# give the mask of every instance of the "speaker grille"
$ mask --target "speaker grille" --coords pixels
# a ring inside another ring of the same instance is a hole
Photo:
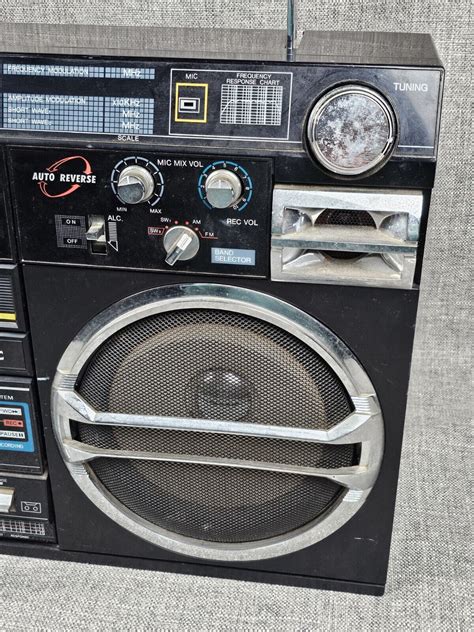
[[[315,224],[354,226],[362,226],[376,228],[376,225],[370,213],[366,211],[360,211],[354,210],[348,211],[341,209],[326,209],[316,219]]]
[[[340,489],[338,485],[324,479],[273,472],[191,464],[120,459],[99,459],[94,462],[93,471],[108,491],[132,512],[148,522],[175,533],[200,540],[225,543],[250,542],[284,534],[308,523],[329,508],[339,495]]]
[[[164,453],[172,455],[191,455],[207,457],[224,458],[261,462],[274,463],[316,468],[336,468],[345,467],[355,464],[356,445],[327,445],[293,440],[271,439],[238,435],[232,435],[143,428],[97,426],[85,424],[77,424],[77,436],[81,442],[98,448],[130,451]]]
[[[86,368],[77,391],[98,410],[120,413],[186,417],[251,422],[259,424],[329,429],[347,417],[353,408],[344,387],[329,366],[309,347],[287,332],[264,321],[231,312],[204,309],[175,311],[143,319],[117,332],[99,349]]]
[[[315,222],[316,225],[327,225],[348,226],[376,228],[376,224],[370,213],[363,211],[350,211],[339,209],[327,209],[319,215]],[[332,259],[341,259],[343,260],[358,259],[366,255],[367,253],[351,251],[351,252],[332,250],[330,251],[322,251],[324,255]]]
[[[344,386],[326,362],[310,347],[283,329],[247,315],[213,309],[190,309],[163,313],[142,319],[113,334],[97,351],[86,366],[77,386],[82,397],[98,410],[119,413],[227,421],[328,430],[347,417],[353,408]],[[288,533],[320,516],[335,503],[343,488],[329,480],[307,475],[210,464],[103,457],[92,460],[88,466],[90,473],[124,507],[147,522],[171,532],[204,541],[226,543],[251,542]],[[78,423],[76,427],[76,437],[84,443],[104,449],[186,455],[324,468],[346,467],[357,463],[357,448],[353,446],[332,446],[289,440],[226,434],[140,428],[95,426]]]

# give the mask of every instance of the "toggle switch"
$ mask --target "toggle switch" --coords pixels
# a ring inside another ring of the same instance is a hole
[[[88,215],[88,228],[86,234],[86,239],[89,244],[91,253],[96,254],[107,254],[107,247],[105,229],[105,217],[98,215]]]
[[[13,505],[14,488],[4,487],[0,487],[0,513],[9,513],[9,512]]]

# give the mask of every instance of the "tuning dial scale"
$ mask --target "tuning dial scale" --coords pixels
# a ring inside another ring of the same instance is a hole
[[[234,162],[221,160],[214,162],[204,169],[198,181],[198,192],[201,199],[206,206],[211,209],[219,209],[232,208],[233,210],[242,211],[249,203],[253,193],[253,188],[252,181],[247,171],[241,166]]]
[[[112,171],[111,182],[111,186],[114,193],[123,204],[132,205],[143,203],[147,203],[151,206],[155,205],[161,199],[164,189],[164,181],[160,169],[152,162],[143,157],[132,156],[124,159],[117,163]]]

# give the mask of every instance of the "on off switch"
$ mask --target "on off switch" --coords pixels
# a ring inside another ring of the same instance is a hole
[[[94,254],[107,254],[107,248],[105,230],[105,217],[98,215],[90,215],[88,218],[88,228],[86,234],[86,239],[90,247],[90,252]]]

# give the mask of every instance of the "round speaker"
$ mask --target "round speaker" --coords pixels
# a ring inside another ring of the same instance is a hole
[[[362,368],[345,345],[319,322],[286,303],[257,292],[225,286],[196,284],[161,288],[131,297],[107,310],[90,322],[66,351],[60,363],[53,387],[53,412],[56,435],[70,472],[88,497],[117,522],[148,541],[196,557],[225,560],[259,559],[288,553],[322,539],[340,527],[363,504],[377,476],[383,448],[383,423],[374,390]]]

